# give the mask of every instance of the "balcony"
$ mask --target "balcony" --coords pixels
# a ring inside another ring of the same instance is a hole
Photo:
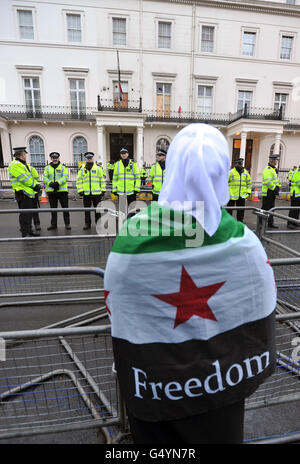
[[[75,121],[96,122],[96,112],[133,113],[142,113],[146,116],[145,123],[160,122],[174,124],[186,124],[200,122],[220,126],[227,126],[240,119],[267,120],[283,120],[283,116],[282,109],[248,107],[245,104],[244,108],[234,113],[211,113],[189,112],[182,111],[180,106],[177,111],[148,110],[142,108],[142,99],[129,101],[101,100],[98,95],[97,107],[87,107],[83,110],[77,111],[70,107],[60,106],[42,106],[35,110],[29,109],[24,105],[0,105],[0,116],[9,121],[24,121],[37,120],[58,122],[69,121]],[[284,118],[288,124],[287,118]]]

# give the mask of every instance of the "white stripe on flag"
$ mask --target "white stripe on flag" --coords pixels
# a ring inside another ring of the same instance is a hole
[[[111,314],[112,336],[138,344],[149,343],[180,343],[191,339],[205,340],[246,323],[264,318],[274,310],[276,303],[276,291],[273,272],[265,252],[259,240],[246,226],[243,238],[233,238],[224,243],[199,248],[187,249],[178,251],[140,254],[135,255],[110,253],[105,273],[104,286],[108,293],[107,304]],[[174,328],[177,308],[153,296],[179,292],[182,267],[183,266],[198,288],[226,281],[208,300],[208,304],[217,321],[193,315],[190,319]]]

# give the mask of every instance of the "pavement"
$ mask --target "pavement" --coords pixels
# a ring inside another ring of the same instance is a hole
[[[300,417],[297,413],[298,402],[294,402],[245,411],[245,441],[249,442],[258,438],[274,436],[300,431]],[[3,308],[0,313],[0,325],[2,330],[22,330],[32,328],[40,328],[57,321],[82,312],[81,305],[53,305],[43,305],[43,309],[31,307],[25,309],[19,306]],[[96,428],[86,430],[40,435],[22,438],[1,439],[0,444],[19,444],[23,443],[32,444],[99,444],[104,443],[104,438],[101,432]],[[96,233],[94,225],[90,231],[83,231],[84,217],[82,212],[73,212],[71,216],[72,231],[65,231],[62,219],[62,213],[59,214],[58,231],[46,231],[50,221],[49,215],[45,213],[40,214],[42,230],[40,236],[71,235],[88,235]],[[1,223],[0,232],[0,237],[19,237],[18,216],[12,213],[0,216]],[[252,210],[246,210],[244,222],[254,231],[256,224],[256,216]],[[2,249],[0,260],[0,266],[3,267],[3,260],[13,256],[13,243]],[[0,200],[0,210],[17,209],[16,201],[12,200]],[[261,208],[261,202],[248,201],[245,206],[256,208]],[[70,200],[70,208],[82,206],[82,200]],[[285,207],[290,204],[287,200],[277,200],[276,205]],[[24,251],[22,266],[27,259],[32,260],[32,252],[29,258]],[[98,307],[94,304],[85,305],[84,311]],[[44,209],[49,207],[48,203],[40,206]],[[283,224],[282,219],[276,222]],[[97,261],[97,255],[92,258]],[[86,248],[88,242],[84,242]],[[103,260],[102,265],[106,265]]]

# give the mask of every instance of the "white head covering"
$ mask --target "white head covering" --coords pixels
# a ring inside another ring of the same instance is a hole
[[[184,211],[194,216],[211,237],[216,231],[221,219],[221,211],[220,206],[226,205],[229,200],[228,175],[230,166],[228,143],[222,133],[217,129],[207,124],[194,123],[187,126],[177,134],[170,145],[167,155],[165,177],[158,200],[159,204],[168,206],[174,209]],[[204,224],[203,217],[196,207],[196,201],[204,201]],[[191,202],[187,210],[185,202]],[[176,201],[177,205],[172,207],[171,203]]]

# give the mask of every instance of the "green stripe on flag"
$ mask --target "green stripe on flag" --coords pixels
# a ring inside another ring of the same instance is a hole
[[[170,209],[153,202],[152,204],[133,217],[126,221],[116,239],[112,248],[113,252],[121,254],[133,254],[163,252],[193,248],[193,245],[187,247],[187,240],[191,243],[196,232],[196,226],[201,227],[194,217],[188,214]],[[225,209],[222,209],[222,216],[218,229],[215,234],[211,237],[204,231],[203,242],[196,248],[207,246],[220,244],[225,242],[232,238],[239,238],[244,236],[244,224],[235,220]]]

